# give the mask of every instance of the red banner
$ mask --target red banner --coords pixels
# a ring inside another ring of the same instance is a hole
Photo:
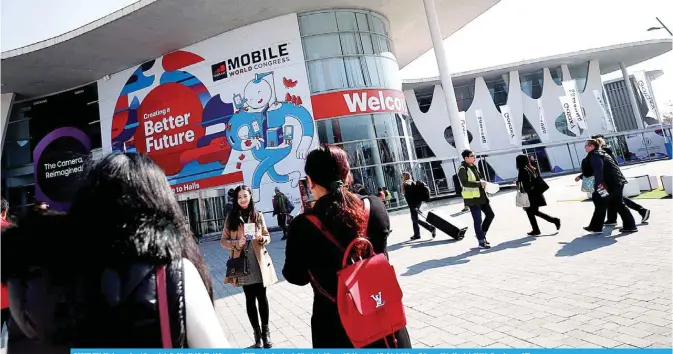
[[[381,89],[358,89],[324,93],[311,96],[314,119],[316,120],[361,114],[384,113],[392,113],[407,114],[407,111],[404,93],[400,91]]]
[[[179,183],[171,186],[172,192],[175,194],[177,194],[194,191],[202,189],[205,189],[217,186],[243,182],[243,173],[239,171],[231,173],[189,182]]]

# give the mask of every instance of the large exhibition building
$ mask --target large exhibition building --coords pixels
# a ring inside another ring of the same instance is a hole
[[[405,205],[399,180],[402,171],[412,171],[432,184],[452,174],[457,149],[470,147],[479,152],[492,180],[512,178],[513,154],[529,149],[547,153],[551,172],[573,170],[580,153],[564,158],[562,150],[593,133],[611,133],[610,112],[599,74],[620,69],[619,63],[628,66],[671,50],[671,41],[655,41],[454,75],[454,90],[441,90],[452,82],[441,41],[494,5],[499,0],[418,0],[387,2],[372,0],[314,0],[270,1],[197,0],[186,3],[178,0],[143,0],[85,26],[42,42],[2,53],[2,193],[17,214],[37,201],[47,201],[53,208],[67,209],[85,162],[113,151],[145,153],[162,167],[196,234],[221,232],[226,191],[242,183],[249,185],[270,226],[276,226],[271,214],[271,199],[277,187],[298,206],[304,202],[303,167],[306,154],[320,143],[337,144],[349,153],[354,180],[371,192],[385,185],[392,193],[395,205]],[[441,78],[403,83],[398,70],[434,46]],[[565,103],[573,107],[567,118],[559,119]],[[544,113],[544,120],[538,119],[538,106]],[[637,102],[632,89],[627,96]],[[649,123],[636,127],[649,130]],[[451,131],[451,126],[465,129]]]

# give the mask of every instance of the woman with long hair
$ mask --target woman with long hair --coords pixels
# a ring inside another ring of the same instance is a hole
[[[225,226],[221,240],[222,247],[230,250],[230,259],[237,258],[244,254],[246,258],[248,274],[239,276],[227,276],[224,282],[238,286],[242,286],[246,300],[246,311],[254,332],[254,348],[272,348],[269,327],[269,307],[266,288],[278,281],[271,257],[265,246],[271,242],[270,235],[266,226],[263,214],[256,209],[252,196],[252,191],[249,186],[243,185],[236,188],[234,192],[234,202],[232,210],[225,221]],[[246,235],[246,230],[255,229],[251,235]]]
[[[92,164],[88,169],[75,196],[68,215],[52,216],[47,213],[33,215],[34,221],[23,223],[16,231],[32,246],[23,248],[33,253],[36,244],[44,247],[40,258],[26,257],[31,262],[11,272],[18,277],[10,283],[12,313],[23,333],[49,347],[121,348],[192,347],[216,348],[228,345],[212,303],[210,274],[200,254],[184,217],[161,168],[144,155],[113,153]],[[39,267],[41,272],[24,272],[30,267]],[[30,230],[41,225],[43,232]]]
[[[548,215],[539,211],[540,207],[547,205],[543,193],[548,189],[548,185],[544,181],[536,168],[531,164],[531,160],[525,155],[518,155],[515,160],[518,171],[517,186],[528,195],[530,206],[524,209],[528,217],[532,230],[527,235],[536,236],[541,234],[536,218],[537,217],[555,225],[557,230],[561,228],[561,223],[560,219]]]
[[[363,202],[358,196],[347,190],[345,186],[351,182],[350,168],[347,154],[337,146],[323,145],[308,154],[305,169],[310,190],[316,201],[311,213],[317,217],[323,225],[334,237],[344,247],[360,235],[366,235],[377,254],[386,252],[387,238],[390,232],[390,221],[383,201],[376,197],[366,197],[371,205],[368,221]],[[343,253],[314,226],[305,213],[298,216],[290,224],[286,248],[286,258],[283,270],[284,279],[293,284],[303,286],[313,282],[314,296],[313,313],[311,322],[313,348],[353,348],[353,344],[347,335],[341,322],[337,305],[315,286],[317,282],[326,293],[335,294],[337,289],[337,271],[341,269]],[[411,348],[408,331],[404,328],[394,334],[398,348]],[[381,339],[368,347],[386,348],[386,339]]]

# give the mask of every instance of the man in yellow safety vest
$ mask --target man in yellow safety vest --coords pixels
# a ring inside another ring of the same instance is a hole
[[[461,194],[464,200],[465,205],[469,208],[473,219],[476,236],[480,247],[486,249],[491,248],[490,244],[486,239],[486,234],[495,216],[493,211],[489,203],[488,197],[485,191],[486,182],[482,178],[475,164],[476,158],[473,152],[469,150],[464,150],[461,155],[464,160],[459,168],[457,173],[462,189]],[[485,216],[482,223],[482,211]]]

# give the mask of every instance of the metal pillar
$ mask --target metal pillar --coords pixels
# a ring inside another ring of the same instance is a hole
[[[434,0],[423,0],[427,19],[433,44],[435,54],[439,71],[439,75],[443,90],[456,149],[459,155],[464,150],[470,148],[468,139],[461,134],[461,122],[458,109],[453,85],[444,46],[435,6]]]
[[[628,72],[623,62],[620,62],[619,64],[624,79],[625,85],[627,92],[636,121],[638,129],[644,129],[643,120],[640,114],[637,101],[635,95]]]

